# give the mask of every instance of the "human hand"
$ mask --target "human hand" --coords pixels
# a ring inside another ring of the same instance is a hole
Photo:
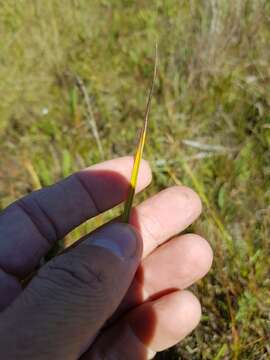
[[[74,247],[53,259],[41,268],[24,290],[19,281],[35,270],[41,259],[56,241],[62,238],[76,226],[123,201],[126,198],[133,159],[126,157],[105,162],[81,171],[54,185],[31,194],[9,206],[0,215],[0,358],[5,360],[38,359],[131,359],[151,359],[156,352],[172,346],[191,332],[200,320],[201,310],[199,302],[195,296],[185,289],[205,275],[211,266],[212,252],[207,242],[195,233],[176,236],[195,220],[200,214],[201,204],[197,194],[185,187],[168,188],[142,203],[133,210],[130,225],[117,221],[109,223],[85,237]],[[138,183],[138,191],[144,188],[151,182],[151,172],[146,162],[142,162]]]

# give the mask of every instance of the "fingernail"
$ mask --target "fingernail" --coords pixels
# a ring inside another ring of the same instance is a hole
[[[93,246],[97,246],[105,248],[119,257],[123,259],[127,259],[134,256],[137,251],[137,236],[135,232],[129,225],[121,223],[112,223],[105,226],[93,233],[91,237],[85,241],[85,243]]]

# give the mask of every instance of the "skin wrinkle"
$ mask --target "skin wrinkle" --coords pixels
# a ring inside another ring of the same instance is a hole
[[[53,263],[49,268],[47,267],[40,271],[39,276],[46,276],[46,278],[50,279],[50,274],[60,278],[62,280],[56,284],[58,288],[59,286],[65,288],[78,288],[78,284],[80,289],[84,288],[88,292],[87,288],[90,288],[91,291],[98,292],[102,291],[106,293],[109,285],[109,279],[106,273],[103,272],[103,269],[97,269],[91,265],[93,263],[87,263],[83,260],[82,262],[82,256],[86,256],[84,248],[81,256],[75,253],[65,255],[67,259],[63,259],[64,256],[55,259],[56,267]],[[92,252],[93,250],[89,251],[89,257]],[[110,282],[115,280],[111,278]],[[73,267],[73,271],[69,270]],[[77,294],[78,297],[78,291]]]
[[[80,267],[84,267],[86,271],[85,270],[85,274],[82,275],[82,273],[81,269],[79,269],[78,265],[72,267],[65,266],[65,264],[60,265],[61,258],[58,264],[51,264],[50,265],[47,270],[52,271],[52,272],[56,270],[65,274],[67,274],[84,285],[88,285],[93,282],[88,280],[89,277],[92,281],[94,279],[97,283],[102,284],[103,282],[103,277],[89,266],[86,265],[81,262],[79,263]],[[80,259],[77,260],[80,261]]]
[[[46,210],[38,201],[35,196],[33,196],[33,200],[34,202],[40,210],[44,217],[46,219],[53,229],[55,235],[53,239],[52,240],[52,244],[60,238],[59,232],[60,234],[59,228],[58,230],[57,224]],[[48,239],[49,241],[49,238]]]
[[[54,310],[50,306],[50,315],[54,314],[56,319],[61,319],[61,312],[65,313],[65,312],[69,313],[68,309],[72,309],[73,305],[78,303],[78,299],[80,299],[80,309],[84,308],[89,312],[89,305],[93,305],[93,301],[91,302],[89,296],[91,293],[98,297],[100,303],[104,298],[104,289],[106,289],[106,283],[104,282],[105,286],[88,286],[91,284],[78,283],[76,278],[71,278],[66,281],[67,277],[63,278],[63,272],[56,270],[54,273],[54,278],[49,276],[51,274],[39,274],[37,277],[33,286],[29,287],[25,293],[23,298],[25,303],[29,305],[31,303],[31,299],[35,299],[35,304],[39,304],[39,306],[46,306],[46,301],[44,298],[44,292],[52,299],[54,299],[56,305]],[[81,319],[81,309],[80,311],[76,311],[69,315],[74,318]],[[36,283],[40,283],[42,279],[42,287],[38,287]]]
[[[44,229],[41,225],[42,221],[38,221],[38,219],[40,215],[35,213],[31,207],[31,203],[24,200],[25,199],[20,199],[13,205],[15,205],[28,216],[28,217],[41,237],[45,240],[47,244],[51,247],[54,242],[58,239],[58,231],[53,221],[52,220],[40,205],[35,199],[32,199],[37,206],[44,219],[47,219],[48,229],[50,226],[52,231],[48,231]],[[50,232],[53,235],[49,235]]]
[[[88,189],[86,185],[85,185],[83,180],[80,178],[80,174],[78,173],[77,173],[73,175],[74,178],[80,185],[87,194],[90,200],[94,206],[96,214],[99,214],[103,212],[103,210],[99,208],[98,204],[93,194],[90,189],[90,188]]]
[[[49,276],[38,275],[36,279],[41,280],[44,282],[43,286],[43,290],[49,291],[47,293],[52,295],[50,296],[55,299],[55,310],[50,309],[50,315],[54,314],[56,319],[61,318],[61,308],[63,313],[67,312],[66,311],[67,297],[69,298],[69,306],[70,308],[77,303],[78,296],[83,301],[84,305],[80,304],[80,309],[84,308],[88,310],[89,295],[89,291],[85,292],[80,291],[80,294],[72,288],[66,287],[66,291],[62,291],[56,295],[55,289],[59,289],[59,286],[63,285],[54,279],[47,277]],[[40,289],[36,289],[32,287],[27,294],[27,298],[30,299],[34,298],[37,299],[41,299],[39,303],[42,305],[44,304],[44,299],[40,292]],[[72,315],[73,318],[81,319],[81,315],[77,312],[73,312]],[[56,271],[55,275],[57,276],[59,275]],[[65,286],[69,284],[64,283]],[[28,304],[30,301],[28,299]],[[24,302],[27,303],[27,300]]]
[[[83,279],[83,276],[78,275],[76,271],[71,268],[69,269],[66,267],[62,267],[59,265],[54,265],[50,267],[50,271],[55,271],[61,279],[61,274],[63,277],[63,273],[66,277],[67,274],[70,279],[75,280],[76,284],[76,286],[80,284],[89,286],[89,281]],[[96,275],[94,274],[93,273],[95,280],[96,280],[100,281]],[[48,280],[50,277],[51,276],[48,276]]]
[[[89,195],[89,192],[82,185],[74,174],[57,183],[54,188],[54,192],[59,193],[58,196],[63,203],[66,203],[66,209],[61,206],[57,206],[51,211],[54,217],[58,218],[57,224],[58,230],[59,228],[58,240],[66,235],[72,228],[77,226],[88,219],[92,217],[97,215],[97,209],[93,200]],[[74,207],[77,210],[78,217],[74,217],[74,221],[70,216],[70,213]],[[53,201],[50,195],[49,199],[49,203],[46,203],[46,206],[51,206]],[[67,219],[67,221],[63,221],[63,218],[70,219],[70,224]],[[80,203],[83,201],[84,206],[79,207]],[[41,197],[41,201],[45,201],[47,200]],[[62,220],[60,216],[59,210],[61,212]],[[49,192],[48,187],[45,191]],[[87,202],[83,199],[88,198]],[[45,195],[45,192],[42,194]],[[67,209],[69,210],[67,213]]]
[[[61,275],[62,273],[62,278],[69,280],[73,280],[71,282],[72,284],[74,279],[76,285],[78,281],[84,286],[89,286],[93,289],[93,282],[97,284],[96,288],[100,287],[106,283],[106,279],[101,270],[94,269],[91,263],[87,263],[85,258],[88,254],[91,255],[91,251],[87,249],[82,250],[82,246],[85,247],[83,244],[80,249],[79,248],[75,249],[72,253],[67,253],[60,256],[54,259],[46,265],[47,266],[40,271],[40,275],[47,274],[48,278],[52,272],[53,275],[55,271]]]
[[[59,287],[59,282],[58,282],[54,279],[48,277],[48,276],[38,274],[36,278],[44,281],[44,285],[46,281],[47,283],[46,287],[50,287],[51,283],[52,284],[57,287]],[[73,296],[75,297],[78,296],[78,293],[72,289],[69,289],[68,292],[68,296],[72,295]],[[62,301],[63,305],[65,305],[66,300],[66,296],[67,294],[63,292]],[[80,297],[83,298],[89,299],[89,294],[80,294]],[[60,301],[60,297],[58,297],[58,304]],[[57,271],[55,274],[58,275]],[[54,292],[53,293],[54,295]]]

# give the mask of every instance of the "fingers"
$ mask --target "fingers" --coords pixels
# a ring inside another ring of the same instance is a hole
[[[178,289],[183,289],[188,287],[203,277],[209,270],[211,266],[213,257],[212,250],[208,242],[199,236],[194,234],[186,234],[175,238],[161,247],[147,258],[146,258],[138,275],[137,281],[144,284],[144,292],[146,297],[152,297],[161,291],[165,291],[173,288]]]
[[[131,311],[125,318],[103,332],[93,345],[92,349],[82,357],[82,360],[95,360],[108,358],[136,360],[134,359],[152,359],[155,353],[163,350],[174,345],[180,341],[186,336],[198,325],[201,315],[201,308],[198,300],[193,294],[187,291],[179,291],[168,294],[157,300],[151,302],[145,303]]]
[[[120,303],[130,284],[137,268],[141,252],[140,240],[133,229],[127,224],[114,223],[107,225],[95,232],[82,243],[75,248],[55,258],[43,267],[28,286],[3,314],[0,319],[0,335],[1,341],[0,358],[9,359],[77,359],[80,355],[90,344],[96,334]]]
[[[53,242],[60,239],[79,224],[103,211],[116,205],[126,198],[133,161],[132,157],[125,157],[98,164],[79,172],[52,186],[33,193],[16,202],[1,213],[0,218],[0,268],[13,275],[24,276],[35,268],[42,256],[47,253]],[[139,191],[149,184],[151,177],[151,172],[145,160],[141,167],[137,187]]]
[[[213,255],[212,250],[208,242],[199,236],[194,234],[187,234],[177,237],[160,247],[143,261],[118,311],[118,315],[127,310],[145,301],[159,297],[163,294],[165,294],[177,289],[185,289],[206,275],[210,268],[212,263]]]
[[[162,191],[148,200],[147,200],[134,209],[133,210],[131,218],[131,224],[136,228],[137,228],[143,240],[143,257],[145,257],[157,247],[170,238],[182,231],[196,220],[201,212],[201,201],[197,194],[189,188],[182,186],[175,186]]]
[[[199,323],[201,316],[201,307],[199,302],[195,296],[189,291],[179,291],[167,295],[155,301],[148,303],[136,309],[128,315],[127,320],[135,335],[139,338],[141,342],[154,351],[161,351],[176,344],[188,335]],[[152,319],[152,329],[149,327],[147,319]]]

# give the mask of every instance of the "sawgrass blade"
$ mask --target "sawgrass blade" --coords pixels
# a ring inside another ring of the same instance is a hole
[[[151,102],[153,94],[154,86],[155,81],[157,72],[157,64],[158,60],[157,43],[156,45],[155,58],[155,62],[153,76],[151,86],[149,92],[145,113],[144,118],[144,123],[140,135],[139,139],[134,158],[134,162],[131,176],[128,197],[124,207],[123,220],[124,222],[128,223],[129,221],[134,197],[136,188],[140,165],[143,153],[148,125],[148,120],[151,106]]]

